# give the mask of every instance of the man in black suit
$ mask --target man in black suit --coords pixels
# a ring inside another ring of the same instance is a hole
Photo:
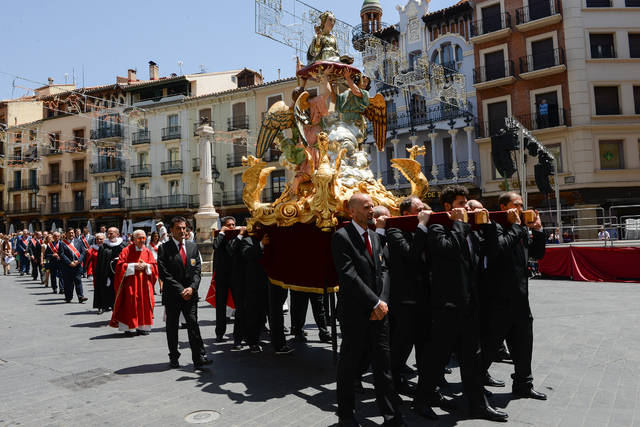
[[[244,279],[244,304],[245,320],[244,337],[249,347],[249,351],[253,353],[258,353],[262,351],[260,344],[260,333],[262,328],[265,324],[265,320],[267,316],[270,281],[264,269],[259,262],[263,254],[264,247],[269,244],[269,237],[265,234],[260,240],[255,236],[249,236],[244,234],[239,244],[240,260],[238,267],[243,269],[242,273],[237,272],[238,276]],[[290,353],[288,346],[285,350]]]
[[[231,216],[223,217],[221,221],[223,225],[213,242],[214,254],[214,267],[216,291],[216,325],[215,330],[217,342],[223,342],[226,331],[227,315],[226,316],[227,300],[229,292],[233,293],[232,279],[233,263],[233,250],[234,240],[230,240],[225,237],[225,231],[234,230],[236,223],[235,218]]]
[[[82,276],[84,257],[85,253],[74,246],[74,229],[70,227],[67,231],[66,237],[60,246],[59,252],[61,260],[63,283],[64,281],[65,302],[70,303],[73,297],[74,287],[80,303],[84,303],[87,299],[83,294]]]
[[[431,419],[438,419],[431,407],[436,406],[449,411],[455,409],[455,402],[445,399],[438,390],[443,370],[455,347],[461,369],[464,392],[469,401],[471,417],[488,419],[494,421],[506,421],[508,417],[506,413],[494,409],[487,402],[481,380],[481,365],[477,284],[478,269],[483,255],[483,243],[476,240],[471,232],[471,225],[464,222],[468,192],[464,186],[454,185],[445,188],[441,194],[441,202],[453,223],[451,228],[438,224],[430,224],[427,235],[427,248],[430,259],[431,278],[430,285],[430,298],[432,309],[431,339],[429,343],[430,351],[425,352],[425,380],[419,397],[415,402],[414,408],[418,414]],[[429,215],[421,214],[419,228],[424,229],[429,220]],[[489,233],[494,225],[490,223],[487,227]]]
[[[405,231],[395,228],[389,228],[386,232],[386,238],[389,250],[391,286],[390,293],[391,347],[392,371],[396,389],[406,395],[413,395],[414,390],[403,372],[412,349],[415,345],[419,373],[423,375],[422,370],[422,353],[429,329],[424,327],[428,318],[427,294],[428,278],[428,268],[424,251],[426,240],[424,232],[419,234],[414,246],[414,232]],[[400,215],[415,215],[429,208],[420,199],[414,196],[409,196],[400,203]]]
[[[185,240],[186,232],[186,219],[182,217],[173,217],[171,230],[172,238],[160,246],[158,250],[158,266],[160,278],[163,283],[162,302],[166,310],[166,332],[169,351],[170,364],[172,368],[179,368],[178,333],[179,314],[182,313],[186,321],[189,341],[194,365],[194,369],[206,369],[203,367],[212,361],[203,356],[204,347],[197,318],[198,291],[201,279],[201,257],[197,245],[193,242]]]
[[[487,370],[495,359],[502,342],[506,339],[514,365],[512,392],[519,397],[546,400],[546,395],[534,390],[531,365],[533,342],[533,333],[532,329],[533,319],[528,298],[528,257],[540,259],[544,256],[546,240],[539,215],[537,213],[534,221],[525,225],[521,224],[520,213],[523,209],[522,197],[513,191],[500,195],[499,201],[501,210],[507,210],[510,226],[497,228],[497,255],[488,259],[488,270],[495,283],[489,290],[489,335],[483,344],[484,366]]]
[[[62,277],[60,253],[62,249],[62,243],[60,240],[60,233],[56,231],[52,233],[53,241],[49,243],[45,249],[45,258],[47,261],[49,268],[51,284],[53,294],[58,293],[58,284],[59,286],[59,294],[64,293],[64,285]]]
[[[32,276],[33,280],[38,280],[38,274],[40,274],[40,279],[42,283],[43,281],[41,266],[42,242],[42,233],[39,231],[37,231],[29,242],[27,249],[27,254],[30,259],[32,268]]]
[[[377,233],[368,230],[368,225],[373,223],[373,203],[370,195],[355,193],[349,201],[348,209],[353,221],[335,232],[332,238],[332,254],[339,281],[338,310],[342,336],[337,374],[337,392],[339,424],[346,426],[360,425],[355,418],[355,399],[354,382],[359,374],[363,356],[368,351],[372,362],[377,405],[385,421],[385,425],[406,425],[398,409],[398,403],[400,399],[395,390],[391,374],[388,307],[389,295],[389,280],[387,267],[380,238]]]

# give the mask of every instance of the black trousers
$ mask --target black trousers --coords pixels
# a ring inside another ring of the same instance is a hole
[[[520,304],[512,303],[497,307],[492,307],[489,317],[488,332],[483,341],[483,360],[485,372],[495,359],[503,341],[506,340],[514,364],[513,387],[531,388],[533,379],[531,366],[533,345],[533,318],[528,302],[521,302]]]
[[[288,290],[272,283],[269,283],[269,321],[271,336],[271,342],[274,349],[278,350],[286,344],[286,340],[284,330],[284,318],[283,305],[286,300]]]
[[[294,335],[302,334],[306,321],[306,316],[309,303],[310,301],[314,319],[321,335],[330,333],[328,331],[323,298],[322,294],[290,290],[291,302],[290,312],[291,316],[291,328]]]
[[[61,291],[64,291],[64,283],[61,269],[58,265],[54,265],[50,262],[49,272],[50,270],[50,276],[51,286],[53,291],[57,291],[59,285]]]
[[[42,276],[42,274],[40,270],[40,261],[38,260],[31,260],[32,274],[33,281],[38,279],[38,274],[40,273],[41,278]]]
[[[413,347],[416,349],[416,360],[418,367],[419,375],[424,375],[421,371],[423,350],[428,336],[428,329],[430,318],[425,316],[426,310],[421,306],[416,303],[400,303],[390,307],[391,323],[391,352],[392,370],[394,381],[399,382],[402,370],[405,365]]]
[[[260,333],[265,323],[268,311],[269,289],[270,284],[265,282],[251,283],[246,281],[244,300],[245,314],[245,338],[248,345],[255,345],[259,344],[260,338]]]
[[[215,329],[216,337],[222,338],[226,332],[227,320],[227,316],[226,314],[228,293],[231,292],[231,289],[229,280],[221,279],[223,280],[216,280],[216,325]]]
[[[372,364],[377,405],[386,422],[399,414],[395,403],[398,397],[392,380],[389,337],[390,331],[389,316],[385,316],[384,320],[376,321],[363,320],[359,321],[348,320],[341,322],[342,341],[340,348],[340,356],[337,369],[337,387],[338,417],[343,418],[352,418],[355,410],[355,400],[354,381],[359,378],[363,359],[368,352]]]
[[[240,345],[243,340],[247,341],[246,334],[247,323],[246,312],[246,303],[244,283],[232,283],[231,289],[235,307],[235,312],[233,330],[234,345]]]
[[[74,291],[75,287],[76,296],[79,298],[83,297],[82,272],[75,269],[71,271],[67,271],[63,270],[63,276],[64,290],[65,300],[69,301],[73,299]]]
[[[198,303],[197,298],[193,298],[187,302],[178,296],[179,301],[174,301],[165,305],[166,313],[166,333],[170,359],[177,359],[181,356],[178,350],[178,338],[179,318],[180,312],[184,316],[187,326],[188,338],[191,350],[193,363],[201,359],[203,352],[204,346],[198,323],[197,312]]]
[[[431,338],[428,344],[430,350],[423,353],[424,378],[420,376],[416,398],[417,403],[429,403],[437,394],[437,388],[442,377],[443,370],[448,362],[454,347],[460,364],[464,392],[467,397],[472,408],[484,408],[488,406],[484,392],[481,378],[482,374],[482,361],[480,349],[480,334],[479,318],[477,310],[471,307],[463,308],[452,307],[434,309],[432,313],[432,319]]]

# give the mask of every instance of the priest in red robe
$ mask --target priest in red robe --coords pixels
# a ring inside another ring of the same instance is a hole
[[[142,230],[136,230],[133,234],[133,242],[123,249],[119,257],[115,270],[114,286],[116,295],[110,326],[116,327],[125,332],[125,336],[130,337],[137,335],[148,335],[153,322],[154,298],[153,286],[158,277],[157,263],[152,253],[146,246],[146,233]]]

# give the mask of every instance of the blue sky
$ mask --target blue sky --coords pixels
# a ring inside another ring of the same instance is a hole
[[[148,61],[153,60],[159,65],[162,76],[180,72],[178,61],[183,61],[183,73],[198,72],[202,63],[208,72],[243,68],[262,69],[266,80],[277,79],[277,69],[281,68],[283,77],[293,76],[295,67],[294,50],[254,33],[254,0],[133,1],[113,0],[102,2],[82,0],[49,1],[35,0],[21,0],[3,3],[3,21],[0,27],[0,38],[4,41],[0,71],[25,77],[40,82],[46,82],[49,76],[59,83],[65,82],[65,72],[70,82],[74,71],[77,85],[82,85],[82,69],[86,86],[115,83],[115,75],[126,76],[127,68],[137,68],[139,78],[148,78]],[[332,10],[338,18],[353,25],[358,25],[361,0],[305,0],[309,5],[322,10]],[[0,73],[0,100],[25,95],[26,89],[12,88],[14,77]],[[394,24],[399,19],[395,5],[405,4],[407,0],[380,0],[384,11],[383,21]],[[434,11],[454,4],[457,0],[431,0],[430,10]],[[35,83],[15,79],[15,85],[33,88],[39,86]],[[286,7],[294,0],[282,0]]]

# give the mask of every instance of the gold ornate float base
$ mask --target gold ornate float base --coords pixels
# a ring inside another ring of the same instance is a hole
[[[317,147],[320,155],[319,164],[310,181],[299,187],[297,193],[293,193],[291,183],[287,184],[281,196],[272,203],[261,202],[261,194],[266,185],[268,177],[275,167],[267,167],[266,162],[251,155],[243,159],[243,163],[247,168],[241,177],[245,186],[243,192],[243,201],[250,211],[251,217],[246,224],[250,233],[257,224],[269,226],[273,225],[285,227],[298,223],[313,224],[324,231],[331,231],[338,223],[338,217],[347,217],[347,202],[354,193],[365,193],[370,195],[375,205],[387,206],[392,215],[398,215],[400,199],[387,190],[380,180],[363,181],[352,187],[343,186],[338,178],[341,160],[345,153],[341,150],[332,166],[328,153],[329,139],[327,134],[323,132],[318,135]],[[410,152],[410,158],[394,159],[392,164],[410,181],[413,195],[424,198],[428,189],[428,182],[420,170],[420,165],[415,159],[416,155],[424,153],[413,149]]]

